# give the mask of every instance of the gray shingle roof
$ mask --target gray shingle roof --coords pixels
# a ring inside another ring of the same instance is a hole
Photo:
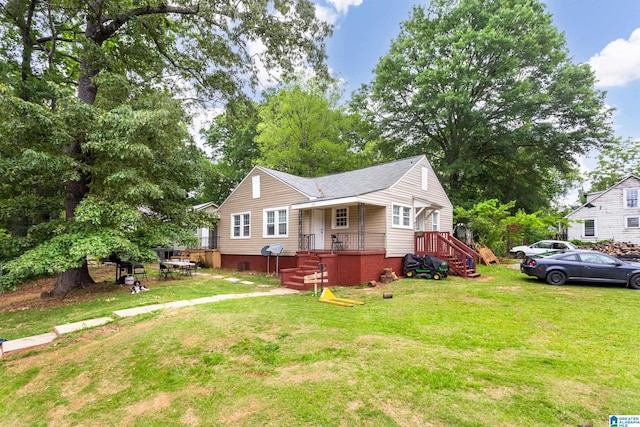
[[[261,167],[266,172],[311,198],[333,199],[356,196],[387,189],[393,185],[425,156],[420,155],[413,157],[342,173],[320,177],[310,178],[301,177],[267,168]]]

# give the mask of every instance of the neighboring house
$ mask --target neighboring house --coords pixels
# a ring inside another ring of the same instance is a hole
[[[640,187],[640,178],[631,174],[606,190],[587,194],[586,203],[566,216],[570,221],[567,233],[567,240],[578,240],[592,242],[607,240],[640,244],[640,207],[639,203]]]
[[[218,233],[217,224],[210,227],[196,228],[195,233],[199,241],[198,248],[203,249],[218,249]],[[198,211],[202,210],[209,213],[214,213],[218,212],[218,205],[213,202],[208,202],[193,207],[194,210]]]
[[[434,230],[448,234],[452,231],[453,207],[425,156],[417,156],[348,172],[315,178],[304,178],[259,166],[255,166],[219,207],[220,222],[219,227],[220,249],[223,267],[274,272],[277,261],[283,274],[283,284],[290,286],[287,282],[295,269],[313,270],[321,262],[326,265],[329,285],[353,285],[379,279],[383,268],[392,268],[398,274],[402,274],[402,257],[408,253],[416,253],[416,231],[421,235]],[[267,248],[275,244],[284,246],[284,250],[276,258]]]

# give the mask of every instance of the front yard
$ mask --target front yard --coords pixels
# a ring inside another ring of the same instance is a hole
[[[404,279],[379,288],[334,288],[335,296],[364,301],[364,306],[342,307],[320,303],[310,293],[235,300],[162,311],[116,321],[104,326],[60,337],[52,347],[0,359],[0,418],[5,425],[202,425],[351,426],[549,426],[608,425],[608,415],[640,413],[640,370],[635,355],[640,336],[636,323],[640,310],[640,292],[622,288],[571,285],[552,287],[525,277],[519,271],[500,266],[480,266],[481,278],[463,279],[453,276],[443,280]],[[124,288],[69,304],[9,311],[0,298],[0,338],[15,338],[48,329],[53,325],[103,315],[127,305],[194,298],[222,293],[252,292],[278,283],[273,277],[252,276],[253,286],[200,276],[171,282],[151,283],[149,292],[132,295]],[[393,298],[382,298],[383,293],[393,293]]]

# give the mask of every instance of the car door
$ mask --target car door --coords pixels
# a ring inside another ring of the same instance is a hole
[[[568,276],[567,280],[581,280],[582,272],[582,263],[577,254],[568,254],[554,257],[554,259],[559,267],[560,267],[566,272]]]
[[[620,263],[614,258],[604,254],[592,253],[579,254],[582,261],[582,280],[588,281],[612,283],[626,283],[627,277],[627,272],[625,268],[621,268]]]

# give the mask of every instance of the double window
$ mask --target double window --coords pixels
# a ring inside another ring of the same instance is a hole
[[[412,228],[412,207],[404,205],[393,203],[392,206],[392,226],[398,228]]]
[[[288,211],[286,207],[268,209],[264,210],[264,232],[263,230],[264,237],[288,237]]]
[[[245,213],[231,214],[231,225],[232,223],[231,236],[233,238],[250,238],[250,213],[246,212]]]

